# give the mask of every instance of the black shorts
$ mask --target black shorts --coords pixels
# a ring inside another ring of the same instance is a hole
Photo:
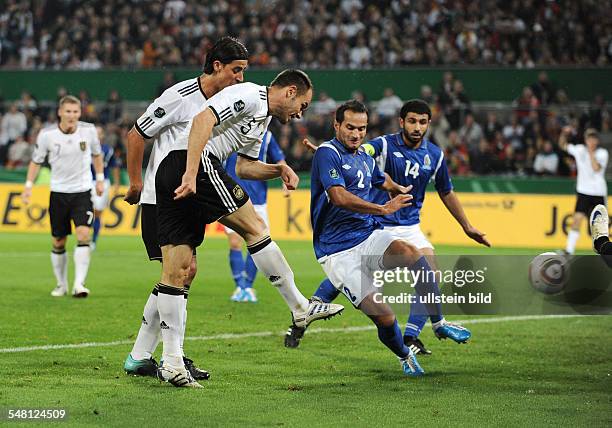
[[[158,243],[157,222],[157,206],[153,204],[141,204],[141,234],[149,259],[152,261],[156,260],[162,262],[162,256],[161,249]],[[196,255],[196,251],[194,247],[193,255]]]
[[[202,157],[196,179],[196,193],[184,199],[174,200],[175,191],[181,184],[186,165],[187,154],[186,150],[171,151],[166,158],[162,160],[156,175],[156,192],[157,210],[158,244],[162,246],[170,244],[177,245],[187,244],[194,248],[198,247],[203,241],[206,225],[234,212],[248,201],[249,197],[242,187],[233,180],[226,172],[217,158],[209,154]]]
[[[62,193],[53,191],[50,193],[49,212],[52,236],[57,237],[63,237],[71,234],[71,219],[74,223],[75,227],[82,226],[91,227],[94,219],[93,206],[91,198],[91,191],[75,193]]]
[[[594,196],[577,193],[577,196],[575,208],[574,212],[579,212],[584,214],[588,217],[596,205],[601,204],[606,205],[604,197],[600,196]]]

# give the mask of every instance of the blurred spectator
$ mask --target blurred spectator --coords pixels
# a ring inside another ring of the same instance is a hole
[[[484,134],[487,141],[492,142],[495,138],[496,134],[502,131],[502,125],[498,122],[497,116],[495,112],[492,111],[487,113],[487,120],[483,128]]]
[[[495,156],[493,155],[491,145],[483,137],[477,145],[476,149],[470,152],[470,169],[474,174],[484,175],[492,173],[495,169]]]
[[[171,87],[175,84],[178,83],[174,74],[175,73],[169,72],[165,72],[164,74],[162,83],[158,86],[157,93],[158,96],[162,94],[165,90]]]
[[[515,100],[513,104],[515,108],[515,112],[520,122],[524,124],[527,119],[532,111],[537,111],[540,104],[538,100],[534,95],[532,89],[529,87],[524,87],[521,96]]]
[[[377,105],[376,111],[381,117],[388,118],[396,118],[403,104],[402,100],[395,94],[392,88],[385,88],[383,98],[380,99]]]
[[[530,86],[531,88],[535,97],[536,97],[541,105],[546,106],[554,102],[555,100],[555,95],[556,91],[553,85],[550,81],[548,75],[545,71],[541,71],[538,76],[538,81]]]
[[[30,162],[34,147],[25,140],[22,136],[18,136],[13,144],[9,147],[7,160],[6,167],[8,169],[23,168],[27,166]]]
[[[5,0],[0,11],[0,67],[41,68],[60,68],[97,67],[99,62],[104,66],[141,67],[197,65],[202,63],[205,50],[199,42],[228,34],[239,36],[251,51],[253,67],[295,63],[310,68],[346,67],[365,68],[376,66],[396,67],[401,65],[478,64],[530,68],[534,66],[577,65],[605,66],[610,64],[612,53],[608,17],[612,15],[611,2],[532,1],[496,2],[485,0],[453,2],[447,1],[425,2],[365,0],[312,0],[279,2],[242,0],[221,0],[215,3],[194,0],[144,1],[99,0],[25,1]],[[544,105],[552,103],[534,87],[537,96]]]
[[[504,137],[516,150],[520,150],[523,148],[524,144],[523,140],[524,130],[523,126],[519,122],[518,117],[515,113],[514,115],[512,115],[511,123],[505,126],[502,131]]]
[[[558,170],[559,162],[559,158],[558,154],[554,152],[552,143],[548,140],[544,142],[541,150],[536,154],[533,166],[533,169],[536,174],[543,175],[556,175]]]
[[[335,112],[337,105],[336,101],[330,97],[329,97],[327,93],[321,90],[318,95],[318,99],[316,103],[314,103],[313,110],[315,114],[324,116],[329,115]]]
[[[101,112],[100,117],[100,121],[104,124],[111,122],[118,122],[122,118],[123,112],[123,108],[122,101],[119,94],[117,90],[110,90],[109,95],[104,107]]]
[[[0,123],[0,165],[5,165],[8,150],[11,144],[16,141],[18,137],[23,137],[27,130],[27,122],[25,114],[19,111],[16,103],[13,103],[3,117]]]
[[[459,130],[459,138],[467,147],[469,151],[475,150],[478,146],[482,139],[484,134],[483,135],[482,127],[476,122],[472,113],[468,113],[465,117],[465,121],[463,126]]]

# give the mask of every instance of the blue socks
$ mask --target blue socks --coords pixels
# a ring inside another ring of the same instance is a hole
[[[400,358],[405,358],[409,354],[409,350],[404,344],[401,331],[399,326],[396,320],[392,326],[386,327],[377,325],[378,333],[379,340],[387,347],[396,355]]]
[[[411,336],[418,337],[429,316],[432,323],[440,321],[443,317],[442,315],[441,304],[423,304],[418,301],[411,304],[409,317],[405,328],[404,336]],[[423,296],[432,293],[439,297],[440,294],[439,289],[431,268],[426,259],[423,255],[410,269],[419,273],[419,280],[415,285],[416,296]]]
[[[314,296],[320,298],[323,302],[328,303],[332,302],[340,293],[340,291],[336,289],[329,279],[325,278],[321,283],[318,288],[314,294]]]
[[[251,288],[254,281],[256,277],[258,270],[249,252],[248,251],[245,263],[245,288]]]
[[[99,217],[95,217],[93,224],[93,237],[92,239],[95,244],[97,241],[101,226],[101,222]]]
[[[229,256],[229,262],[233,277],[237,287],[243,288],[251,288],[257,273],[257,268],[249,252],[247,252],[246,260],[243,258],[242,251],[230,249]]]
[[[244,284],[243,273],[245,266],[241,250],[236,250],[230,249],[229,256],[229,262],[233,277],[237,287],[244,288]]]

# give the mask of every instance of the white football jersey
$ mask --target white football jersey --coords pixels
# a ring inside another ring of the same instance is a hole
[[[141,117],[136,121],[135,128],[145,139],[153,139],[153,146],[145,174],[140,203],[151,204],[156,204],[155,181],[155,176],[160,163],[171,150],[187,149],[187,142],[178,138],[190,126],[190,120],[205,108],[206,100],[199,77],[180,82],[164,91],[156,100],[151,103]]]
[[[69,193],[77,193],[92,190],[92,175],[91,171],[92,155],[101,155],[101,148],[96,129],[93,124],[79,121],[75,132],[68,134],[64,133],[57,125],[50,126],[41,130],[37,136],[36,147],[32,156],[32,161],[38,164],[43,164],[47,155],[51,170],[50,190],[54,192]]]
[[[205,147],[204,151],[213,155],[221,161],[225,160],[231,153],[235,152],[257,161],[263,137],[272,117],[268,115],[268,106],[267,87],[248,82],[234,85],[226,88],[216,94],[207,101],[205,108],[210,108],[217,119],[217,123],[213,129],[211,138]],[[181,136],[177,149],[186,149],[192,122],[192,120]]]
[[[608,160],[608,153],[606,149],[600,147],[595,150],[595,158],[601,166],[600,171],[594,171],[591,163],[589,154],[586,145],[577,145],[569,144],[566,151],[576,159],[577,179],[576,191],[581,194],[593,196],[607,196],[607,185],[605,177],[605,172]]]

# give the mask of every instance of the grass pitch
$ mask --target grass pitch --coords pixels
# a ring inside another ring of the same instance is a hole
[[[213,374],[202,390],[179,390],[150,378],[126,377],[121,368],[139,327],[142,308],[159,275],[159,264],[147,261],[139,238],[102,236],[93,255],[87,286],[93,291],[89,299],[53,298],[48,294],[55,285],[49,260],[50,238],[45,235],[3,234],[0,240],[0,288],[3,304],[0,313],[0,406],[5,413],[8,408],[65,408],[68,412],[67,424],[99,426],[153,425],[196,426],[258,425],[297,426],[397,426],[401,425],[448,426],[500,425],[505,426],[612,426],[612,316],[597,316],[484,322],[482,317],[469,326],[474,336],[468,345],[437,341],[427,326],[421,337],[434,355],[418,357],[427,374],[421,379],[404,378],[396,358],[379,342],[368,320],[341,298],[347,308],[342,316],[313,325],[299,349],[284,349],[282,339],[291,317],[277,292],[259,276],[256,284],[259,304],[232,303],[228,300],[233,288],[227,260],[227,246],[223,240],[208,240],[198,253],[200,271],[190,294],[186,354]],[[315,261],[310,242],[280,242],[305,296],[314,291],[324,275]],[[438,253],[469,251],[461,248],[438,247]],[[496,254],[518,254],[517,250],[496,250]],[[74,265],[70,254],[69,269],[71,279]],[[38,350],[16,349],[25,347],[46,347]]]

